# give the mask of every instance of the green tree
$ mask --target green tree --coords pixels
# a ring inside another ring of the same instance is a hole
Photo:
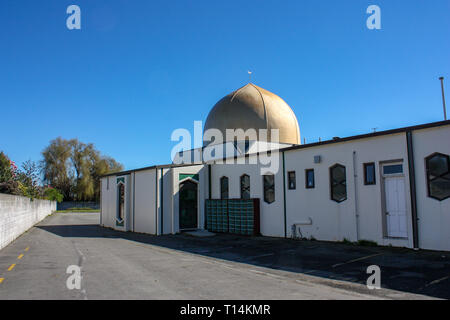
[[[89,201],[94,200],[98,201],[100,193],[99,185],[100,176],[111,172],[115,172],[123,170],[123,166],[110,157],[102,156],[92,143],[86,144],[76,139],[67,140],[60,138],[51,141],[49,146],[43,152],[44,159],[43,164],[44,179],[52,186],[62,191],[65,200]]]
[[[60,202],[63,200],[63,195],[56,189],[49,187],[51,188],[46,188],[44,192],[45,198],[48,200]]]
[[[71,161],[75,170],[76,177],[75,180],[74,190],[76,200],[91,200],[94,196],[94,182],[91,171],[96,159],[98,152],[94,148],[93,144],[85,144],[73,138],[72,143],[72,148]]]
[[[60,190],[66,200],[71,200],[74,181],[73,172],[71,167],[70,158],[71,157],[73,141],[63,139],[59,137],[49,142],[50,144],[42,153],[43,157],[42,164],[43,177],[45,182],[50,184],[53,187]]]
[[[8,158],[4,152],[0,152],[0,193],[19,195],[21,194],[19,183],[15,180],[16,174],[16,170],[17,168],[14,163]]]
[[[13,177],[13,172],[11,166],[11,162],[9,158],[3,152],[0,152],[0,183],[11,181]]]
[[[119,172],[123,170],[123,165],[119,163],[110,157],[104,156],[96,161],[94,166],[92,175],[94,182],[94,186],[95,200],[98,201],[100,200],[100,177],[105,174]]]
[[[39,185],[40,168],[37,163],[31,160],[27,160],[22,164],[22,168],[17,173],[16,179],[19,183],[19,185],[22,195],[32,198],[37,198],[42,197],[42,189]]]

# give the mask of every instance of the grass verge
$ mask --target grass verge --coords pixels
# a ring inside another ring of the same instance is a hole
[[[98,209],[85,209],[81,208],[79,209],[74,209],[60,210],[54,211],[57,213],[62,213],[79,212],[100,212],[100,210]]]

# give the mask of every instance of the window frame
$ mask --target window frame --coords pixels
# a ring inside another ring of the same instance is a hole
[[[296,190],[296,171],[288,171],[288,190]],[[291,176],[289,175],[293,174],[293,184],[294,184],[292,188],[291,186]]]
[[[427,185],[427,196],[431,198],[439,201],[443,201],[449,199],[450,195],[442,199],[431,195],[431,182],[439,178],[446,180],[450,180],[450,179],[444,177],[445,175],[450,174],[450,156],[439,152],[435,152],[425,158],[425,169]],[[447,171],[431,179],[430,178],[431,175],[429,165],[429,161],[436,156],[441,156],[447,159]]]
[[[314,189],[315,187],[315,174],[314,169],[305,169],[305,188],[308,189]],[[308,173],[309,173],[312,172],[312,175],[313,185],[311,186],[308,185]]]
[[[405,168],[403,162],[401,161],[399,162],[395,162],[389,163],[391,162],[383,163],[382,166],[382,173],[383,177],[390,176],[404,176],[404,172]],[[391,167],[397,167],[397,166],[401,167],[401,172],[390,172],[386,173],[385,170],[386,168]]]
[[[248,174],[244,174],[240,176],[240,199],[251,199],[251,183],[250,176]],[[248,190],[248,198],[244,198],[243,195],[244,191],[243,184],[243,179],[246,177],[248,177],[248,187],[244,188]]]
[[[220,199],[229,199],[229,178],[226,176],[222,176],[220,179]],[[225,180],[227,180],[226,197],[223,197],[224,191],[222,188],[223,186],[223,180],[227,179]]]
[[[276,201],[275,194],[275,175],[273,174],[268,174],[266,175],[262,175],[263,183],[263,199],[265,203],[271,204],[275,202]],[[271,201],[268,200],[266,196],[266,192],[270,190],[273,190],[273,200]],[[266,186],[266,177],[271,177],[272,181],[271,185]]]
[[[346,168],[345,166],[338,163],[336,163],[336,164],[330,167],[329,169],[329,173],[330,193],[330,199],[338,203],[341,203],[347,200],[348,199],[347,186]],[[345,181],[344,179],[345,184],[341,183],[343,182],[337,183],[335,186],[333,183],[333,170],[338,167],[342,167],[344,170]],[[335,199],[333,196],[333,188],[338,185],[344,185],[345,187],[345,198],[341,200]]]
[[[376,169],[375,162],[369,162],[363,164],[364,176],[364,185],[376,185]],[[369,182],[367,179],[367,168],[368,166],[372,166],[373,168],[373,182]]]

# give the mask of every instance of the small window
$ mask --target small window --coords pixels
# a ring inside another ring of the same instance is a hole
[[[448,155],[437,153],[431,155],[425,159],[426,164],[427,180],[427,185],[428,193],[429,197],[434,198],[441,201],[450,198],[450,159]]]
[[[244,174],[240,179],[240,187],[241,199],[250,199],[250,178],[248,175]]]
[[[364,184],[367,185],[374,185],[376,184],[375,171],[375,164],[373,163],[365,163],[364,166]]]
[[[263,176],[264,196],[264,201],[270,204],[271,202],[272,204],[275,200],[275,190],[274,175],[265,175]]]
[[[401,164],[397,164],[393,165],[384,165],[383,168],[383,174],[385,175],[398,174],[402,174],[403,172],[403,165]]]
[[[249,149],[250,145],[250,141],[247,139],[245,139],[244,150],[245,153],[247,153]]]
[[[124,217],[124,212],[125,194],[125,187],[123,183],[119,183],[118,187],[118,199],[117,218],[118,220],[122,221]]]
[[[339,164],[336,164],[330,168],[330,178],[331,198],[332,200],[340,203],[347,199],[346,180],[346,167]]]
[[[288,189],[291,190],[295,190],[296,188],[296,176],[295,171],[292,171],[288,172]]]
[[[306,169],[305,172],[305,186],[307,189],[311,189],[315,188],[315,182],[314,173],[314,169]]]
[[[225,176],[220,179],[220,189],[221,199],[228,199],[229,197],[229,182],[228,177],[225,177]]]

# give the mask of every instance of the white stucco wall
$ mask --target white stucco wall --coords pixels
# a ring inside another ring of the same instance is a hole
[[[443,154],[450,155],[450,126],[444,126],[428,129],[413,131],[414,155],[416,177],[417,203],[418,225],[418,235],[420,248],[438,250],[445,250],[450,251],[450,198],[441,201],[428,197],[425,158],[434,153],[438,152]]]
[[[202,229],[204,226],[204,205],[208,190],[208,180],[206,167],[201,165],[167,168],[156,168],[145,170],[139,170],[125,175],[104,177],[101,180],[101,225],[113,228],[117,230],[138,232],[152,234],[161,234],[161,229],[163,229],[163,234],[173,234],[179,232],[179,194],[180,174],[199,174],[198,199],[198,228]],[[125,207],[126,209],[124,223],[123,227],[116,225],[117,205],[117,179],[124,176],[126,185],[125,192]]]
[[[220,199],[220,178],[224,176],[228,177],[229,181],[229,199],[236,199],[240,198],[240,177],[245,174],[249,175],[250,179],[250,192],[251,198],[260,198],[260,231],[263,236],[284,237],[284,222],[283,199],[283,182],[281,154],[278,154],[279,169],[275,176],[275,201],[271,204],[264,202],[263,191],[263,177],[261,174],[261,166],[258,164],[216,164],[212,165],[212,199]],[[254,161],[255,155],[249,157],[249,162]]]
[[[131,198],[131,202],[134,203],[134,210],[131,215],[134,219],[134,231],[142,233],[156,234],[157,228],[157,216],[156,214],[157,210],[156,203],[157,199],[156,186],[157,182],[156,177],[156,169],[150,169],[152,170],[138,171],[131,174],[131,178],[135,177],[135,181],[133,185],[135,189],[134,198],[132,193]]]
[[[132,182],[129,174],[121,175],[116,176],[114,175],[101,178],[101,225],[107,227],[123,231],[130,231],[132,227],[132,222],[130,217],[130,213],[132,209],[131,199],[130,195],[132,191]],[[116,225],[117,207],[117,178],[124,178],[125,182],[125,202],[124,225],[120,226]]]
[[[4,194],[0,194],[0,249],[6,246],[34,225],[56,210],[56,201],[40,200],[36,199],[32,200],[26,197]]]
[[[244,174],[250,175],[250,187],[251,197],[260,199],[260,226],[261,234],[267,236],[284,237],[284,189],[286,193],[286,225],[287,237],[292,237],[292,224],[305,222],[311,219],[312,224],[299,226],[303,237],[331,241],[352,240],[371,240],[380,244],[413,248],[413,240],[410,185],[406,137],[405,131],[391,134],[307,147],[285,151],[285,166],[286,188],[283,188],[283,165],[282,152],[278,156],[279,168],[275,175],[275,202],[268,204],[263,199],[263,181],[260,164],[239,164],[232,160],[234,164],[211,163],[211,194],[213,199],[220,199],[220,178],[226,175],[229,179],[229,198],[240,198],[240,177]],[[199,174],[198,228],[204,228],[204,204],[209,195],[208,178],[208,165],[196,165],[136,171],[124,176],[126,181],[126,222],[123,228],[117,227],[115,223],[117,199],[116,176],[102,179],[102,224],[113,228],[155,234],[161,234],[161,219],[164,234],[179,233],[179,194],[180,174]],[[413,131],[414,154],[416,177],[419,246],[424,249],[443,250],[450,250],[450,198],[440,202],[427,196],[425,157],[436,152],[450,155],[450,125]],[[382,164],[395,161],[402,162],[405,194],[407,238],[387,238],[384,192],[384,182],[381,172]],[[347,199],[340,204],[330,199],[330,167],[338,163],[346,167],[347,189]],[[375,163],[376,177],[376,185],[364,185],[363,163]],[[314,169],[315,177],[315,189],[305,189],[305,169]],[[296,190],[288,190],[288,171],[296,171]],[[314,156],[321,156],[321,163],[314,163]],[[133,216],[133,182],[136,189],[134,196],[134,214]],[[109,178],[109,190],[106,186]]]
[[[356,209],[359,216],[359,239],[374,241],[381,245],[412,246],[412,233],[407,154],[405,133],[361,139],[285,152],[286,166],[286,177],[288,171],[296,171],[297,186],[296,190],[287,190],[287,222],[289,235],[291,235],[291,227],[293,223],[304,221],[311,217],[313,224],[300,227],[304,237],[313,237],[320,240],[335,241],[340,241],[345,238],[352,241],[357,241],[357,226]],[[380,173],[381,163],[394,160],[402,160],[406,190],[405,197],[407,212],[408,239],[396,239],[384,237],[386,233],[383,229],[383,181]],[[330,189],[330,177],[329,168],[337,163],[346,166],[347,192],[347,200],[340,203],[331,200]],[[363,163],[375,162],[376,172],[376,185],[364,185]],[[305,189],[305,169],[314,169],[315,177],[315,189]],[[321,163],[315,164],[313,160],[316,155],[321,156]],[[353,152],[355,152],[355,167],[353,163]],[[356,190],[354,177],[356,172]]]
[[[172,172],[170,168],[159,169],[159,174],[160,182],[161,183],[161,175],[163,179],[162,188],[160,184],[160,193],[162,189],[162,192],[163,197],[162,206],[160,201],[159,210],[159,215],[161,218],[161,211],[162,213],[162,221],[160,218],[160,224],[162,223],[163,234],[172,234],[172,220],[173,200],[172,193],[173,187],[173,183]],[[161,169],[162,171],[162,176],[161,173]]]

